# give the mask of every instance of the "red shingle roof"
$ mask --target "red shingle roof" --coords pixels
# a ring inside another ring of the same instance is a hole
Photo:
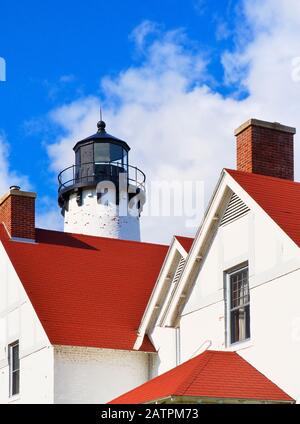
[[[52,344],[96,347],[131,350],[136,340],[136,332],[169,246],[80,235],[36,229],[37,244],[11,241],[2,225],[0,225],[0,238],[47,334]],[[147,337],[140,350],[153,352],[154,348]]]
[[[194,238],[185,237],[181,236],[175,236],[175,237],[178,241],[183,247],[188,254],[189,252],[194,240]]]
[[[109,403],[144,403],[172,396],[184,396],[229,399],[282,401],[292,402],[294,400],[289,396],[235,352],[213,351],[205,351],[205,352],[190,360],[155,378],[119,397]]]
[[[238,171],[226,169],[226,170],[234,179],[262,208],[281,228],[300,248],[300,183],[283,179]]]

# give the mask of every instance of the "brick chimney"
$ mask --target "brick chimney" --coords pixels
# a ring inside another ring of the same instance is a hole
[[[282,125],[276,122],[272,123],[255,119],[250,119],[240,126],[235,132],[237,143],[237,170],[271,176],[290,180],[294,180],[294,134],[297,132],[295,128]]]
[[[36,193],[21,191],[19,186],[12,186],[9,191],[0,199],[0,222],[3,223],[11,238],[23,240],[34,241],[35,239],[35,203]]]

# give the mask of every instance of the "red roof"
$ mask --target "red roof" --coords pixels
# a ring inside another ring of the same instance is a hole
[[[278,401],[286,401],[291,402],[294,400],[289,396],[235,352],[213,351],[205,351],[205,352],[190,360],[155,378],[119,397],[109,403],[124,403],[122,404],[135,403],[144,403],[173,396],[200,397],[226,399],[261,400]]]
[[[256,174],[225,169],[234,179],[262,208],[281,228],[299,247],[300,245],[300,183],[288,180]]]
[[[194,240],[194,238],[192,238],[181,236],[175,236],[175,237],[185,250],[188,254],[189,252]]]
[[[2,224],[0,230],[0,238],[44,328],[52,344],[95,347],[132,350],[136,339],[136,332],[166,254],[168,246],[98,237],[87,236],[39,229],[36,230],[37,243],[25,243],[10,240]],[[154,348],[147,337],[140,350],[153,352]]]

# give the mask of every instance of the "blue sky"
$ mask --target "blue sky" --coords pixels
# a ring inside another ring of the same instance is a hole
[[[60,168],[72,161],[72,146],[77,139],[93,132],[97,118],[98,102],[102,103],[108,126],[113,134],[125,137],[134,150],[132,157],[152,178],[171,179],[180,172],[186,178],[186,166],[189,165],[188,179],[204,181],[209,193],[222,166],[234,166],[234,153],[233,126],[239,124],[251,114],[264,119],[280,120],[287,124],[297,125],[296,101],[299,84],[289,81],[286,71],[291,62],[299,53],[294,39],[299,23],[299,7],[296,1],[290,0],[288,9],[281,0],[265,1],[148,0],[142,1],[127,0],[47,1],[14,2],[2,0],[0,20],[0,54],[7,62],[7,82],[0,82],[0,119],[2,178],[1,190],[7,185],[16,181],[39,192],[38,211],[40,225],[61,228],[61,223],[56,205],[56,185],[55,176]],[[191,234],[193,230],[176,221],[165,230],[163,237],[157,232],[153,237],[158,241],[167,241],[173,232]],[[152,240],[153,226],[157,227],[157,221],[153,221],[145,226],[145,239]],[[286,108],[288,90],[293,91],[293,103]],[[174,135],[174,126],[181,122],[184,131],[180,137],[180,127]],[[268,86],[262,91],[262,80]],[[176,145],[179,153],[173,156]],[[182,143],[186,148],[181,152]]]

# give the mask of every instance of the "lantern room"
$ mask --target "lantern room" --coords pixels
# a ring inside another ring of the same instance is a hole
[[[118,177],[120,172],[124,173],[128,173],[128,153],[130,149],[127,143],[107,133],[105,130],[106,125],[104,121],[99,121],[97,125],[98,129],[97,133],[89,137],[78,142],[74,147],[75,155],[75,178],[79,184],[80,182],[84,183],[92,179],[99,183],[103,179],[115,181]]]
[[[80,193],[84,188],[91,187],[95,187],[99,182],[106,181],[113,181],[118,191],[120,174],[126,174],[127,182],[128,186],[134,187],[138,190],[144,191],[145,176],[143,172],[137,168],[129,165],[128,159],[128,155],[130,148],[126,142],[107,133],[105,121],[100,120],[97,125],[98,129],[96,133],[76,143],[74,147],[75,157],[75,164],[63,170],[58,176],[59,184],[59,196],[58,200],[61,207],[65,210],[71,192]]]

